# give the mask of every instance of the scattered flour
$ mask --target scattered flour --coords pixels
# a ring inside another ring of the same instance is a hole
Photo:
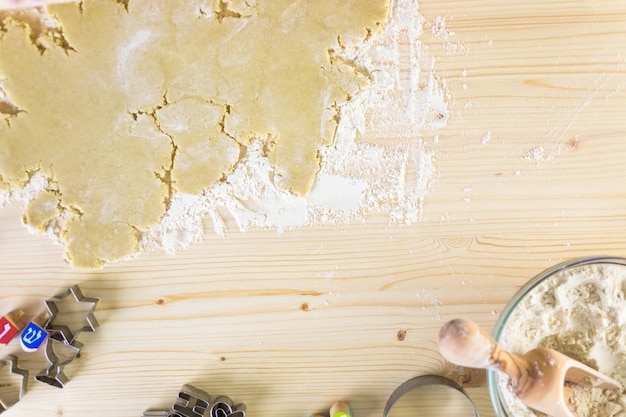
[[[20,190],[6,191],[0,191],[0,207],[19,204],[20,202],[29,201],[44,191],[50,189],[50,184],[46,178],[38,174],[34,174],[24,188]]]
[[[338,125],[334,144],[320,148],[321,166],[312,190],[302,198],[276,187],[273,177],[278,174],[265,156],[262,141],[251,143],[233,171],[221,182],[208,188],[200,195],[178,193],[172,194],[170,208],[157,226],[143,233],[139,248],[140,252],[164,251],[172,253],[202,239],[207,226],[223,236],[233,226],[242,231],[265,228],[281,231],[307,226],[363,221],[371,214],[386,214],[393,223],[410,224],[420,220],[423,201],[435,176],[436,131],[447,124],[448,116],[446,97],[440,81],[434,74],[434,58],[428,55],[420,40],[425,22],[419,13],[417,0],[394,0],[385,30],[359,44],[345,47],[340,56],[369,77],[371,83],[338,109]],[[24,190],[17,192],[0,192],[0,206],[30,200],[51,186],[35,174]],[[54,237],[63,221],[61,217],[50,222],[48,233]],[[452,36],[442,19],[437,29],[442,36]]]
[[[446,17],[442,16],[436,16],[430,24],[431,32],[434,38],[438,39],[444,42],[444,47],[448,53],[452,53],[463,52],[467,50],[467,47],[461,43],[456,38],[456,33],[448,29],[448,25]],[[467,72],[464,68],[461,76],[465,77]]]
[[[626,296],[626,266],[611,264],[598,264],[576,267],[559,272],[535,288],[520,302],[504,328],[500,343],[507,349],[520,354],[537,347],[545,347],[557,350],[617,380],[626,388],[626,312],[624,308]],[[626,417],[626,392],[579,386],[575,388],[570,400],[572,408],[581,416],[594,417]],[[531,410],[516,397],[508,383],[508,377],[501,377],[499,381],[503,402],[508,405],[510,416],[523,417],[545,416]]]
[[[487,131],[483,137],[482,138],[481,143],[484,144],[488,144],[491,139],[491,131],[487,130]]]
[[[522,159],[523,159],[535,162],[542,162],[540,161],[551,159],[553,155],[550,154],[546,155],[546,152],[543,146],[536,146],[527,151],[522,155]]]
[[[441,16],[436,16],[431,28],[432,33],[436,36],[442,38],[446,39],[456,34],[452,31],[449,31],[447,27],[447,22],[445,17]]]

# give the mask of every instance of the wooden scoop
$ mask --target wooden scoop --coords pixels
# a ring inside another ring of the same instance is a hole
[[[523,355],[514,354],[503,349],[482,329],[476,324],[468,320],[456,319],[445,324],[441,329],[439,335],[439,349],[443,356],[449,361],[458,365],[476,368],[490,368],[504,373],[510,377],[514,393],[528,406],[553,417],[577,417],[578,415],[568,407],[568,400],[564,391],[570,392],[569,387],[565,386],[566,382],[597,387],[603,389],[622,389],[620,383],[565,355],[552,349],[542,348],[534,349]]]

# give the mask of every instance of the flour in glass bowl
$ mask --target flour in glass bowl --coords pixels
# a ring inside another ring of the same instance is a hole
[[[515,353],[522,354],[536,347],[544,347],[557,350],[617,380],[626,388],[626,266],[610,264],[597,264],[580,266],[558,272],[541,283],[522,299],[509,318],[500,338],[501,346]],[[570,399],[570,407],[578,412],[579,416],[594,417],[626,417],[626,392],[621,391],[575,386]],[[545,416],[526,407],[513,393],[506,376],[499,376],[499,386],[503,402],[508,406],[510,416],[521,417]]]

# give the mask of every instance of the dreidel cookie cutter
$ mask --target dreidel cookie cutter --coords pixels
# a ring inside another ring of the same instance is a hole
[[[79,342],[74,342],[74,344],[68,344],[55,339],[49,338],[46,344],[46,350],[45,348],[46,357],[49,363],[49,367],[45,369],[35,376],[35,380],[52,386],[58,388],[63,388],[69,380],[63,369],[72,362],[78,355],[82,346]],[[61,360],[55,351],[55,345],[66,346],[71,352],[68,358]]]
[[[10,373],[22,377],[16,394],[13,398],[6,398],[6,394],[3,393],[0,397],[0,413],[4,412],[22,399],[26,392],[29,373],[28,370],[19,368],[18,357],[14,355],[9,355],[0,359],[0,372],[3,372],[3,369],[8,367]]]
[[[0,344],[6,345],[18,334],[20,330],[24,327],[23,318],[25,314],[23,310],[19,309],[20,310],[14,310],[8,313],[0,318]]]
[[[40,347],[47,338],[48,334],[45,329],[45,325],[51,316],[49,312],[43,312],[30,322],[23,331],[20,338],[20,342],[22,349],[26,352],[34,352]]]
[[[45,325],[45,329],[49,334],[50,338],[70,344],[74,344],[78,334],[84,331],[88,331],[93,332],[99,325],[94,315],[94,311],[100,299],[96,298],[85,297],[77,284],[68,288],[62,295],[49,299],[45,301],[50,317]],[[57,304],[62,303],[70,294],[76,303],[91,303],[92,305],[85,317],[87,324],[73,332],[68,325],[59,324],[55,323],[59,310]]]

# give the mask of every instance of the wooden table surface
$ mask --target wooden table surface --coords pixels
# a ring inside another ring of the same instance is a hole
[[[19,306],[33,314],[43,308],[43,300],[78,282],[86,295],[102,298],[95,313],[101,324],[97,332],[80,334],[85,347],[73,368],[70,383],[61,390],[30,381],[28,394],[4,416],[139,417],[145,409],[167,409],[184,383],[247,403],[249,417],[303,417],[326,410],[336,399],[348,400],[358,417],[381,416],[384,403],[396,386],[413,376],[443,372],[444,364],[435,342],[439,327],[450,318],[467,317],[491,330],[504,304],[519,287],[540,271],[567,258],[601,254],[626,256],[626,4],[622,1],[527,1],[468,0],[453,2],[422,0],[419,9],[429,23],[444,16],[450,36],[445,41],[426,30],[423,39],[436,60],[435,70],[450,90],[450,119],[435,145],[437,176],[424,202],[423,220],[410,226],[391,225],[382,217],[339,227],[312,227],[278,234],[272,231],[230,232],[225,239],[208,230],[204,240],[174,255],[151,254],[93,271],[72,269],[62,259],[62,249],[44,236],[31,236],[20,223],[21,207],[0,209],[0,305],[2,313]],[[433,390],[417,399],[409,415],[471,415],[463,402],[446,390]],[[468,390],[483,416],[494,416],[486,386]],[[34,354],[23,363],[35,370],[41,359]],[[7,353],[20,348],[13,344],[1,349]]]

